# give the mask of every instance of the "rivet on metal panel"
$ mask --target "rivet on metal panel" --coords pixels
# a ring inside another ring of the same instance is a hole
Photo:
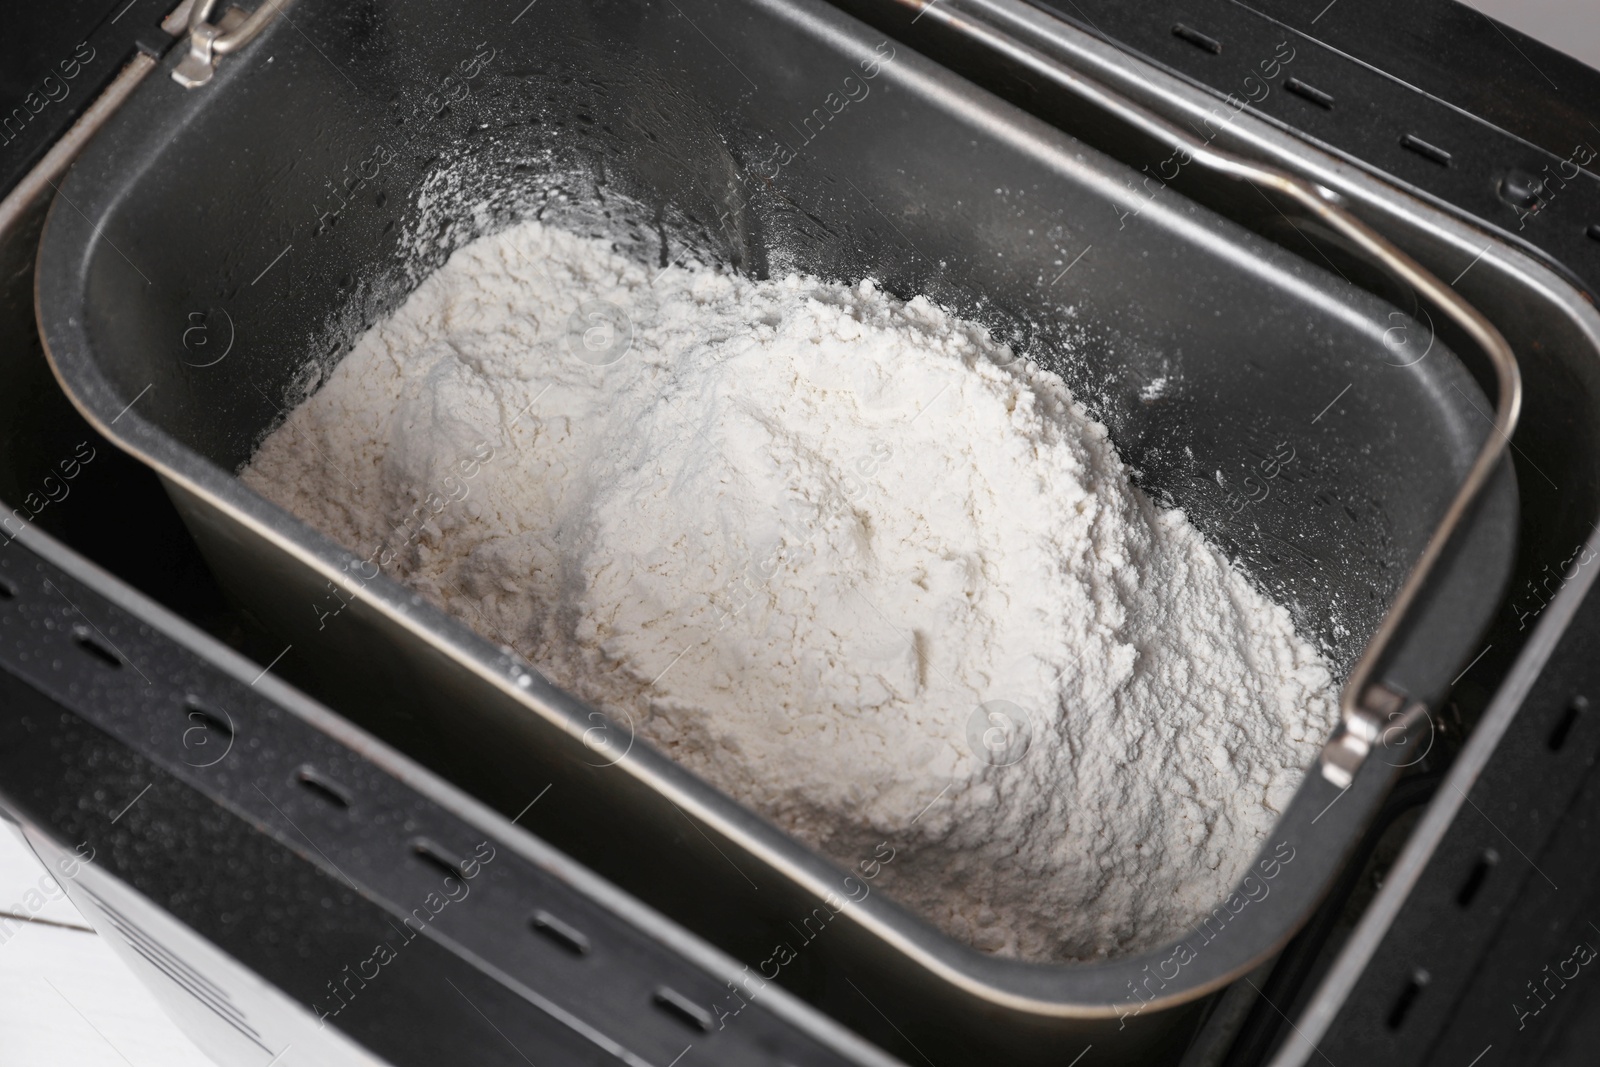
[[[1521,212],[1535,212],[1541,208],[1546,198],[1546,188],[1541,179],[1522,170],[1514,169],[1507,172],[1500,180],[1497,191],[1499,196],[1505,203]]]

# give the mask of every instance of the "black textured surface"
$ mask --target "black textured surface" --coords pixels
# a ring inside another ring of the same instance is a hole
[[[0,549],[0,802],[69,847],[86,842],[98,866],[129,884],[299,1002],[395,1064],[449,1063],[467,1051],[473,1063],[615,1063],[619,1046],[649,1063],[665,1064],[694,1044],[698,1063],[819,1065],[843,1062],[761,1004],[759,995],[735,999],[723,984],[563,880],[420,795],[345,746],[99,596],[94,589],[11,542]],[[385,943],[393,955],[369,982],[345,983]],[[614,1044],[610,1048],[557,1016],[565,1012]],[[693,1022],[695,1012],[724,1026],[709,1030]],[[535,916],[567,935],[550,938]]]
[[[1032,0],[1052,12],[1221,95],[1249,101],[1253,112],[1482,223],[1585,282],[1591,292],[1600,290],[1600,243],[1588,230],[1600,221],[1600,131],[1593,126],[1600,94],[1600,73],[1456,2],[1390,3],[1379,0],[1338,0],[1332,4],[1269,0],[1248,4],[1232,0]],[[1278,82],[1278,43],[1286,41],[1295,49]],[[1211,38],[1219,50],[1195,44],[1193,33]],[[1515,195],[1517,188],[1538,190],[1532,199]]]
[[[1600,783],[1595,772],[1600,743],[1600,713],[1589,701],[1600,697],[1600,665],[1591,652],[1600,641],[1600,597],[1591,593],[1579,610],[1421,879],[1320,1049],[1336,1062],[1463,1064],[1493,1044],[1497,1062],[1549,1062],[1565,1017],[1581,998],[1583,983],[1599,966],[1577,968],[1576,991],[1550,999],[1548,1010],[1523,1018],[1513,1005],[1539,1008],[1525,984],[1545,979],[1544,965],[1556,966],[1581,941],[1600,949],[1600,932],[1590,927],[1600,903]]]
[[[177,5],[173,0],[68,0],[59,3],[7,5],[0,37],[0,190],[8,190],[19,181],[137,51],[158,54],[172,43],[158,28],[165,15]]]

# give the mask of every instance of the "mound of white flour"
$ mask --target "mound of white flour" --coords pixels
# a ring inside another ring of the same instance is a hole
[[[530,222],[462,248],[339,364],[325,385],[260,446],[244,481],[499,642],[510,644],[560,685],[636,724],[639,735],[828,855],[852,867],[886,841],[897,851],[878,884],[953,935],[983,949],[1041,961],[1125,954],[1179,933],[1218,901],[1251,859],[1336,717],[1328,670],[1281,608],[1264,599],[1177,511],[1161,511],[1132,486],[1101,425],[1089,420],[1060,380],[930,304],[798,277],[762,283],[706,270],[648,270],[594,243]]]

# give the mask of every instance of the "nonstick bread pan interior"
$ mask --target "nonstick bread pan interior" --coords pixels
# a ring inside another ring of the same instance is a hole
[[[347,5],[302,0],[197,90],[152,75],[78,161],[56,200],[39,255],[38,300],[42,333],[59,380],[92,423],[161,473],[223,585],[291,648],[274,669],[509,814],[550,784],[523,824],[755,967],[846,874],[550,685],[529,667],[385,578],[364,575],[355,556],[245,489],[235,475],[285,410],[322,380],[358,337],[466,240],[529,216],[611,239],[622,252],[656,265],[688,257],[763,277],[795,270],[929,298],[985,325],[1064,378],[1102,421],[1152,497],[1181,507],[1348,672],[1378,628],[1484,449],[1495,404],[1439,338],[1420,361],[1395,359],[1392,330],[1427,331],[1411,313],[1175,194],[1148,197],[1133,170],[1031,118],[816,0],[687,0],[665,5],[543,0],[516,20],[430,0]],[[1272,887],[1148,1000],[1130,994],[1172,950],[1084,965],[1029,965],[960,946],[877,893],[847,910],[776,979],[884,1046],[913,1060],[931,1042],[953,1061],[1054,1062],[1082,1046],[1151,1063],[1180,1043],[1204,996],[1281,944],[1315,903],[1395,771],[1373,759],[1344,794],[1313,770],[1267,846],[1295,853]],[[1510,564],[1517,498],[1507,467],[1469,514],[1474,584],[1430,651],[1430,670],[1447,678],[1466,657]],[[1284,446],[1297,456],[1259,497],[1240,508],[1241,491]]]

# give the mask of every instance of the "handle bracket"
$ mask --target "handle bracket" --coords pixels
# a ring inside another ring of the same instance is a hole
[[[191,0],[187,21],[189,36],[187,53],[172,72],[172,79],[187,89],[197,88],[209,82],[221,57],[237,50],[254,39],[279,12],[289,0],[263,0],[253,13],[247,14],[231,5],[217,22],[208,21],[217,0]]]

